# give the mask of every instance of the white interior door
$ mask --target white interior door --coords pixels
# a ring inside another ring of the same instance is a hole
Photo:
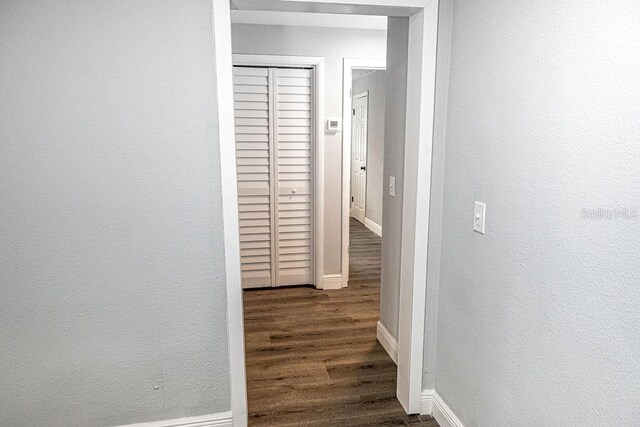
[[[240,243],[243,288],[313,284],[313,228],[312,159],[313,147],[312,110],[313,100],[312,87],[313,71],[309,69],[289,69],[234,67],[234,88]]]
[[[351,216],[363,223],[365,222],[366,200],[367,135],[368,99],[368,92],[364,92],[354,96],[352,102],[353,113],[352,118],[352,156],[351,179]]]

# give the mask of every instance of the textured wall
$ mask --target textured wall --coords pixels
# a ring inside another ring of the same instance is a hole
[[[386,36],[384,31],[370,30],[350,30],[346,29],[234,24],[232,28],[233,53],[305,56],[321,56],[325,58],[325,116],[342,118],[342,88],[343,58],[367,58],[380,59],[385,57],[386,47]],[[341,274],[341,239],[342,147],[341,143],[342,133],[325,134],[325,193],[324,264],[325,274]]]
[[[112,425],[213,413],[230,410],[221,207],[216,127],[211,9],[208,1],[123,1],[93,2],[66,0],[54,2],[30,1],[3,1],[0,5],[0,297],[0,426]]]
[[[640,209],[640,5],[633,1],[592,2],[539,0],[532,2],[494,1],[456,1],[454,6],[446,140],[442,248],[435,389],[467,426],[564,425],[640,425],[640,310],[640,219],[629,210],[629,218],[585,219],[582,209]],[[487,235],[472,232],[473,200],[487,202]]]
[[[385,71],[375,71],[354,81],[352,89],[354,95],[368,90],[368,135],[367,152],[366,217],[377,224],[382,225],[383,167],[384,151],[385,89]]]
[[[383,224],[382,251],[385,255],[382,260],[380,321],[397,340],[399,323],[398,316],[399,305],[402,220],[402,207],[406,118],[409,18],[388,18],[388,35],[387,68],[385,73],[386,85],[385,120],[384,172],[383,183]],[[396,176],[396,197],[389,196],[388,185],[390,176]]]

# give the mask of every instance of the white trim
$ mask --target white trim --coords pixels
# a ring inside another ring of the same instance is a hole
[[[368,218],[365,218],[364,224],[368,229],[372,231],[379,236],[382,237],[382,227],[381,225],[376,223]]]
[[[351,140],[352,118],[351,112],[352,96],[352,69],[386,70],[386,59],[366,59],[344,58],[343,65],[343,109],[342,155],[343,159],[342,168],[342,200],[341,255],[342,263],[341,267],[342,273],[343,287],[348,286],[349,270],[349,223],[351,203],[350,201],[351,193]]]
[[[437,393],[434,393],[434,399],[433,416],[439,423],[440,427],[464,427],[464,425],[451,409]]]
[[[233,426],[238,427],[247,426],[248,418],[246,383],[243,314],[237,201],[237,188],[234,117],[230,13],[229,1],[223,0],[212,0],[212,20],[214,43],[214,58],[216,77],[217,118],[220,160],[220,166],[224,235],[226,293],[227,305],[227,324],[231,409],[233,416]]]
[[[421,397],[421,405],[420,414],[425,415],[432,415],[433,411],[433,405],[435,390],[431,389],[430,390],[426,390],[422,392]]]
[[[340,289],[343,287],[342,280],[342,275],[340,274],[332,274],[328,275],[324,275],[323,280],[323,288],[321,288],[325,290],[336,289]]]
[[[324,289],[324,154],[324,57],[290,56],[233,54],[233,65],[276,66],[314,67],[314,96],[315,108],[314,127],[315,137],[313,182],[314,180],[314,208],[313,213],[314,219],[313,232],[314,256],[314,285],[319,289]]]
[[[242,10],[274,11],[293,12],[304,12],[342,14],[369,15],[408,17],[424,7],[429,0],[233,0],[234,8]]]
[[[451,409],[442,398],[435,390],[425,390],[422,394],[422,399],[421,414],[431,414],[436,420],[441,427],[465,427],[462,422]]]
[[[367,90],[364,91],[354,95],[352,98],[352,100],[357,99],[364,97],[368,97],[369,91]]]
[[[379,320],[377,323],[377,339],[383,347],[387,352],[393,361],[397,364],[397,341],[383,324]]]
[[[424,342],[425,327],[428,247],[428,234],[429,230],[434,112],[438,16],[438,1],[432,0],[421,11],[409,17],[409,30],[406,121],[403,192],[403,205],[399,308],[397,397],[408,414],[419,413],[421,406],[421,401],[424,357],[425,353]]]
[[[120,427],[215,427],[233,427],[233,421],[232,412],[228,412],[190,417],[168,420],[149,422],[130,424]]]
[[[324,62],[324,57],[299,56],[285,55],[248,54],[233,54],[233,65],[259,66],[270,67],[280,67],[284,66],[295,67],[313,67],[322,62]]]
[[[379,70],[370,70],[372,71],[368,71],[367,73],[362,75],[358,77],[353,77],[352,80],[354,82],[356,82],[372,74]]]

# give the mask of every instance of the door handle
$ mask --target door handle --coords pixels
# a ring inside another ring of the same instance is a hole
[[[365,166],[361,166],[360,169],[361,170],[365,171],[366,169],[366,167]]]

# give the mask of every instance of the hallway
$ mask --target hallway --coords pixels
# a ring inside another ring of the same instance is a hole
[[[321,291],[311,287],[278,288],[244,291],[244,297],[249,416],[249,424],[256,426],[289,426],[298,425],[331,426],[416,425],[434,427],[439,426],[430,416],[407,416],[395,397],[396,383],[396,366],[376,339],[376,325],[379,314],[380,258],[381,238],[351,218],[350,283],[348,289]]]

